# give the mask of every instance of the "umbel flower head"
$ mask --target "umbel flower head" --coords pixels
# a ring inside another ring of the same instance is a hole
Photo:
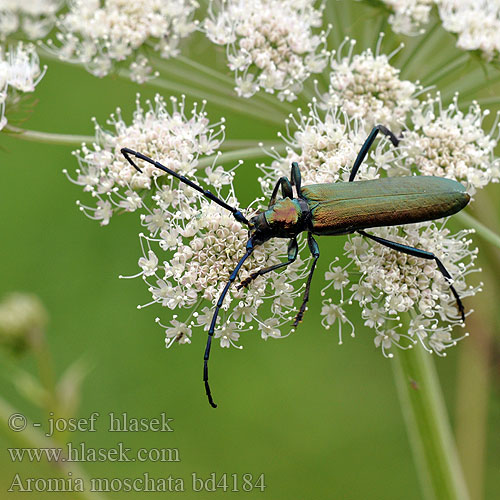
[[[142,278],[147,285],[152,300],[146,305],[159,304],[170,310],[187,310],[182,319],[169,314],[169,322],[158,321],[165,329],[168,348],[173,342],[189,343],[194,328],[201,330],[209,325],[214,304],[243,253],[248,239],[248,230],[235,220],[231,213],[210,202],[196,191],[149,164],[140,163],[140,173],[128,163],[120,152],[122,146],[134,149],[158,161],[167,167],[199,184],[208,186],[213,193],[234,207],[237,203],[233,187],[234,169],[226,170],[217,164],[218,155],[214,154],[222,144],[224,133],[223,121],[211,125],[202,107],[194,105],[189,115],[184,100],[172,99],[172,112],[168,111],[163,98],[156,96],[154,103],[148,102],[146,111],[137,99],[137,108],[130,125],[126,124],[119,111],[109,121],[115,130],[105,131],[96,123],[96,141],[91,148],[85,145],[76,154],[80,167],[73,182],[80,185],[97,199],[97,205],[93,207],[79,203],[81,210],[91,218],[107,224],[112,214],[122,212],[138,212],[144,231],[140,236],[142,254],[138,260],[140,272],[134,276]],[[291,283],[302,277],[293,271],[303,264],[298,258],[287,277],[277,274],[253,280],[248,289],[232,288],[224,303],[224,310],[216,336],[223,347],[235,346],[241,332],[254,328],[250,323],[255,322],[262,338],[282,336],[281,327],[293,317],[294,299],[299,293]],[[274,240],[256,249],[240,271],[240,279],[244,281],[254,270],[280,263],[286,254],[286,241]]]
[[[20,30],[25,34],[28,39],[33,40],[41,39],[47,35],[53,27],[56,19],[56,15],[64,0],[0,0],[0,39],[5,39]]]
[[[17,110],[22,94],[33,92],[40,81],[43,77],[47,68],[40,68],[39,59],[33,45],[24,45],[20,41],[16,46],[4,51],[0,46],[0,131],[4,128],[7,123],[6,114]]]
[[[403,163],[409,172],[451,178],[463,183],[470,194],[492,182],[498,182],[500,178],[500,160],[494,157],[494,150],[499,140],[498,114],[488,133],[482,129],[483,119],[490,114],[488,110],[482,111],[477,102],[473,103],[465,113],[459,109],[458,93],[448,107],[443,106],[439,93],[434,97],[430,96],[413,109],[411,115],[412,129],[405,131],[402,138],[401,145],[406,157]]]
[[[279,99],[292,101],[302,89],[302,85],[311,73],[320,73],[327,64],[328,54],[325,48],[326,40],[325,33],[313,34],[313,28],[321,26],[324,4],[314,9],[315,0],[211,0],[209,14],[204,23],[203,28],[207,36],[212,42],[226,47],[229,68],[235,73],[236,89],[239,96],[250,97],[262,88],[267,92],[276,93]]]
[[[330,65],[331,69],[329,87],[327,92],[318,92],[322,108],[340,108],[351,117],[362,118],[368,127],[381,123],[395,132],[399,132],[404,127],[409,111],[418,104],[417,95],[421,90],[421,86],[412,82],[399,79],[400,70],[390,64],[390,60],[400,49],[388,55],[379,52],[384,35],[381,34],[374,54],[370,48],[359,54],[352,54],[357,41],[347,38],[343,41],[338,50],[332,53]],[[347,45],[347,54],[344,54],[344,49]]]
[[[136,0],[129,2],[121,0],[71,0],[68,12],[59,18],[57,25],[59,32],[57,36],[57,43],[50,42],[49,47],[62,59],[72,62],[82,64],[95,76],[102,77],[110,73],[116,63],[129,66],[131,78],[139,83],[143,83],[153,73],[147,57],[147,48],[164,59],[177,55],[179,41],[194,31],[196,27],[193,16],[198,4],[195,0]]]
[[[80,204],[81,210],[104,225],[108,224],[112,215],[118,212],[133,212],[143,208],[144,200],[161,188],[161,195],[164,204],[172,203],[177,207],[182,188],[176,186],[171,188],[171,178],[160,186],[158,176],[162,173],[150,165],[144,165],[141,173],[134,169],[119,152],[122,147],[132,148],[157,160],[173,170],[183,175],[192,176],[199,166],[200,158],[206,155],[211,155],[218,149],[224,138],[223,120],[211,125],[204,110],[204,103],[200,106],[196,104],[188,112],[183,96],[179,102],[176,98],[171,97],[171,112],[161,95],[156,95],[154,102],[146,101],[146,107],[142,107],[139,94],[136,100],[136,107],[131,124],[127,125],[119,109],[110,118],[107,123],[111,130],[104,129],[95,121],[95,141],[91,146],[83,144],[80,150],[74,152],[79,164],[76,178],[70,178],[73,182],[81,186],[97,200],[96,206]],[[206,174],[216,184],[223,185],[229,183],[229,176],[220,169],[212,169],[210,160]]]

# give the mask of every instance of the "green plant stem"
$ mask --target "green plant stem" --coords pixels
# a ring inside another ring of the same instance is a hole
[[[480,98],[463,102],[460,103],[460,107],[463,109],[470,107],[470,106],[473,102],[477,102],[479,105],[484,106],[495,106],[500,105],[500,99],[497,95],[492,97],[488,97]]]
[[[395,380],[414,458],[425,499],[434,500],[465,500],[469,497],[460,466],[439,383],[431,355],[424,350],[421,346],[417,344],[416,348],[398,351],[393,364]]]
[[[424,86],[432,86],[441,79],[447,76],[456,70],[460,68],[463,64],[469,60],[469,53],[465,53],[460,55],[455,59],[451,61],[446,65],[435,68],[427,73],[421,80]]]
[[[235,83],[234,79],[215,70],[195,61],[179,55],[175,60],[183,63],[198,71],[202,72],[206,75],[216,79],[230,87],[231,92],[234,88]],[[295,108],[288,103],[279,101],[276,97],[268,94],[263,91],[259,91],[256,95],[252,97],[252,102],[256,100],[262,100],[273,106],[281,108],[281,110],[287,113],[294,112]]]
[[[484,90],[482,89],[492,88],[494,84],[500,82],[500,74],[496,74],[493,78],[487,79],[485,82],[484,80],[479,83],[462,90],[460,94],[462,99],[467,98],[465,97],[471,96],[475,97],[475,94],[479,91]]]
[[[439,25],[439,22],[437,22],[433,25],[432,25],[422,37],[422,38],[414,47],[411,53],[407,57],[405,61],[400,65],[401,74],[406,76],[407,74],[411,75],[415,62],[417,54],[422,53],[423,49],[428,42],[431,41],[433,35]]]
[[[475,229],[476,233],[484,239],[490,243],[500,248],[500,236],[477,220],[474,217],[467,213],[462,211],[458,213],[455,217],[461,221],[465,226]]]
[[[56,378],[54,372],[51,353],[47,343],[45,332],[43,329],[34,329],[30,335],[30,341],[35,358],[37,363],[39,375],[39,379],[45,391],[44,406],[47,416],[52,412],[58,417],[58,401],[56,390]]]
[[[256,139],[253,140],[249,139],[228,139],[223,142],[222,147],[223,149],[227,149],[248,148],[255,147],[260,141]],[[273,143],[270,144],[264,143],[264,147],[275,146],[279,144]]]
[[[230,96],[224,97],[213,94],[179,83],[159,78],[145,81],[146,85],[168,90],[181,94],[185,94],[202,99],[206,99],[212,103],[216,103],[222,107],[247,115],[251,115],[268,121],[272,123],[283,125],[286,116],[276,112],[270,113],[266,113],[252,106],[251,103],[247,104]],[[130,79],[130,72],[127,70],[118,70],[117,74],[124,78]]]
[[[10,125],[6,125],[2,131],[4,133],[16,138],[32,142],[36,142],[50,144],[78,146],[84,142],[91,143],[96,139],[92,136],[60,134],[43,132],[23,129]]]
[[[461,342],[458,359],[456,407],[456,431],[458,452],[472,500],[479,500],[483,498],[487,442],[488,403],[491,378],[492,339],[494,335],[496,325],[495,318],[496,305],[495,300],[497,290],[492,282],[495,276],[494,271],[486,269],[484,274],[490,274],[490,279],[485,281],[486,294],[473,298],[472,304],[476,313],[471,315],[467,320],[469,330],[471,334],[467,342]],[[486,307],[484,295],[491,295],[491,299],[486,297],[486,303],[492,307]]]
[[[154,59],[155,63],[158,68],[165,73],[169,74],[173,72],[176,78],[180,79],[184,82],[189,82],[193,85],[202,85],[195,90],[201,95],[208,90],[215,92],[210,99],[212,103],[214,100],[213,96],[217,96],[227,101],[227,99],[235,100],[239,103],[243,104],[252,104],[253,112],[259,112],[259,116],[268,114],[270,102],[275,107],[279,108],[278,100],[266,95],[268,102],[259,102],[259,96],[264,97],[260,92],[253,96],[250,100],[246,98],[239,98],[234,91],[234,84],[230,87],[224,87],[218,82],[205,78],[202,82],[198,82],[192,70],[187,70],[167,63],[163,60]],[[284,111],[289,112],[286,108]]]
[[[15,432],[9,428],[8,423],[10,416],[14,414],[21,414],[18,410],[10,405],[7,401],[0,397],[0,431],[7,437],[16,441],[19,446],[33,448],[60,448],[60,445],[51,439],[46,437],[44,433],[33,428],[32,423],[28,421],[28,425],[23,431]],[[67,479],[70,472],[72,479],[81,478],[86,486],[83,492],[77,491],[72,492],[72,497],[84,500],[105,500],[106,497],[101,494],[88,491],[89,482],[84,472],[77,463],[68,461],[50,461],[49,463],[63,478]]]
[[[481,279],[484,292],[468,299],[469,307],[476,312],[466,319],[470,336],[467,341],[459,343],[455,419],[458,451],[472,500],[480,500],[484,498],[484,481],[486,474],[486,461],[488,445],[488,411],[491,388],[494,376],[493,363],[498,354],[495,344],[495,335],[499,330],[499,322],[497,301],[500,291],[499,283],[500,251],[497,247],[490,245],[482,245],[477,264],[482,268]],[[494,196],[490,197],[485,192],[473,204],[474,213],[480,220],[495,228],[500,227],[500,218],[498,214],[498,205]]]

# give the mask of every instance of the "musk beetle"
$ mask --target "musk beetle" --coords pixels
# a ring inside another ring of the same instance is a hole
[[[288,261],[254,272],[238,286],[246,286],[257,277],[286,266],[294,262],[298,254],[297,235],[307,231],[307,243],[313,258],[302,303],[293,323],[294,328],[302,320],[309,297],[310,285],[319,255],[319,247],[313,236],[350,234],[356,232],[378,243],[405,254],[434,261],[448,282],[463,321],[465,317],[463,303],[452,284],[452,278],[440,260],[432,253],[385,239],[364,231],[369,228],[407,224],[433,220],[452,215],[465,207],[470,199],[462,184],[450,179],[430,176],[407,176],[354,182],[358,170],[379,132],[387,136],[395,147],[399,144],[399,139],[383,125],[377,125],[372,130],[358,154],[350,173],[349,182],[343,183],[319,184],[302,186],[299,164],[292,162],[290,181],[287,177],[281,177],[274,187],[267,210],[262,211],[249,220],[238,210],[208,191],[150,158],[128,148],[122,148],[121,152],[133,167],[141,171],[130,157],[134,156],[151,164],[188,185],[233,214],[235,220],[249,227],[249,236],[245,253],[231,274],[217,302],[209,329],[204,358],[203,380],[210,405],[215,408],[208,380],[208,361],[217,318],[228,290],[236,278],[243,264],[257,246],[274,237],[289,239]],[[281,189],[282,198],[278,200],[278,194]]]

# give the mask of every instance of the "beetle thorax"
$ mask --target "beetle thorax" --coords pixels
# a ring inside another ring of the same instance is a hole
[[[276,202],[274,205],[264,212],[265,219],[271,230],[273,236],[280,237],[287,237],[289,238],[301,232],[305,229],[305,214],[299,200],[297,199],[284,198]]]

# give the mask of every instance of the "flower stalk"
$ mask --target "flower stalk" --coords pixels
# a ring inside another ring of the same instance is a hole
[[[254,104],[243,102],[230,95],[220,96],[196,89],[196,88],[187,86],[185,83],[178,83],[160,78],[156,78],[151,80],[146,81],[145,84],[162,89],[171,91],[182,94],[187,94],[191,96],[203,99],[209,99],[211,103],[219,105],[224,108],[239,112],[246,115],[250,115],[266,121],[282,125],[285,116],[280,113],[275,111],[271,114],[265,112],[259,108],[256,110]],[[120,70],[116,74],[129,80],[131,73],[127,70]]]
[[[93,136],[66,134],[50,133],[24,129],[10,125],[6,125],[3,132],[16,138],[31,142],[35,142],[48,144],[78,146],[84,142],[87,143],[91,143],[95,140]]]
[[[461,212],[456,214],[456,218],[460,220],[465,226],[471,228],[475,230],[477,234],[490,243],[500,248],[500,236],[480,222],[472,216],[466,212]]]
[[[200,169],[212,165],[214,162],[214,158],[217,157],[217,163],[223,163],[259,157],[265,155],[264,148],[270,148],[281,154],[285,152],[285,145],[281,144],[262,144],[257,147],[241,149],[234,151],[225,152],[217,155],[204,158],[199,161],[197,167]]]
[[[460,465],[437,374],[431,357],[419,345],[416,348],[398,351],[393,364],[393,371],[399,398],[416,466],[420,479],[424,498],[444,500],[467,500],[469,496]]]

